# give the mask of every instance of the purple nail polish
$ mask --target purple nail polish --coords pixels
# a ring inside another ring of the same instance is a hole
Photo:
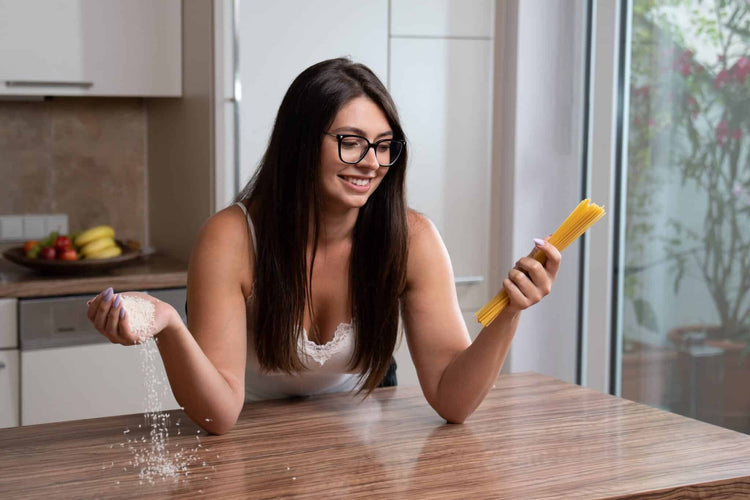
[[[114,307],[116,308],[119,307],[119,306],[121,302],[121,295],[118,294],[115,299],[114,303]]]
[[[536,246],[540,246],[540,247],[544,245],[545,243],[544,239],[534,238],[534,242]]]
[[[113,293],[113,289],[112,287],[108,287],[104,292],[102,297],[104,301],[108,301],[111,300]]]
[[[120,310],[119,315],[120,319],[122,319],[124,317],[125,313],[125,309],[124,308]]]

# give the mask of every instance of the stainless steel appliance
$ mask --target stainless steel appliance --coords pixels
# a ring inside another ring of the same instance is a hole
[[[141,368],[141,350],[145,346],[125,346],[114,344],[97,332],[86,316],[85,302],[95,294],[26,299],[18,299],[18,312],[21,367],[21,425],[33,424],[143,412],[147,388],[146,377]],[[174,306],[186,322],[184,306],[186,295],[186,288],[142,291]],[[160,358],[156,356],[158,366],[156,371],[160,384],[168,384]],[[167,388],[167,397],[162,401],[165,410],[179,407]]]

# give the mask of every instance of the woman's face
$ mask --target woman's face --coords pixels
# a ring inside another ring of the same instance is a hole
[[[346,164],[339,158],[337,138],[324,134],[322,141],[320,171],[322,193],[327,208],[358,208],[363,206],[387,173],[389,167],[380,167],[376,158],[374,149],[370,148],[364,158],[357,164]],[[333,134],[352,134],[364,137],[372,143],[385,138],[392,138],[393,134],[386,116],[379,106],[367,97],[357,97],[342,106],[327,132]]]

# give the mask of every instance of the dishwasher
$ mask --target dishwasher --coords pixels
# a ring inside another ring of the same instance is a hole
[[[54,297],[18,299],[21,392],[21,425],[29,425],[144,412],[146,408],[147,380],[141,368],[141,350],[144,346],[127,346],[113,344],[96,330],[87,317],[85,302],[96,294]],[[186,288],[141,291],[172,305],[186,322],[185,306]],[[161,357],[156,355],[156,377],[162,387],[167,387],[161,401],[163,411],[180,407],[170,391]]]

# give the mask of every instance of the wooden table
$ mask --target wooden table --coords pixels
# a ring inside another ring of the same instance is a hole
[[[501,498],[524,499],[551,498],[750,498],[750,436],[675,415],[534,373],[502,375],[480,408],[462,425],[447,425],[428,405],[417,387],[379,389],[361,404],[346,394],[247,404],[235,428],[223,436],[206,436],[180,412],[172,412],[168,448],[194,448],[197,456],[186,475],[152,484],[139,479],[126,439],[140,440],[144,435],[142,414],[0,430],[0,498],[173,498],[203,496],[207,498],[427,498]]]

